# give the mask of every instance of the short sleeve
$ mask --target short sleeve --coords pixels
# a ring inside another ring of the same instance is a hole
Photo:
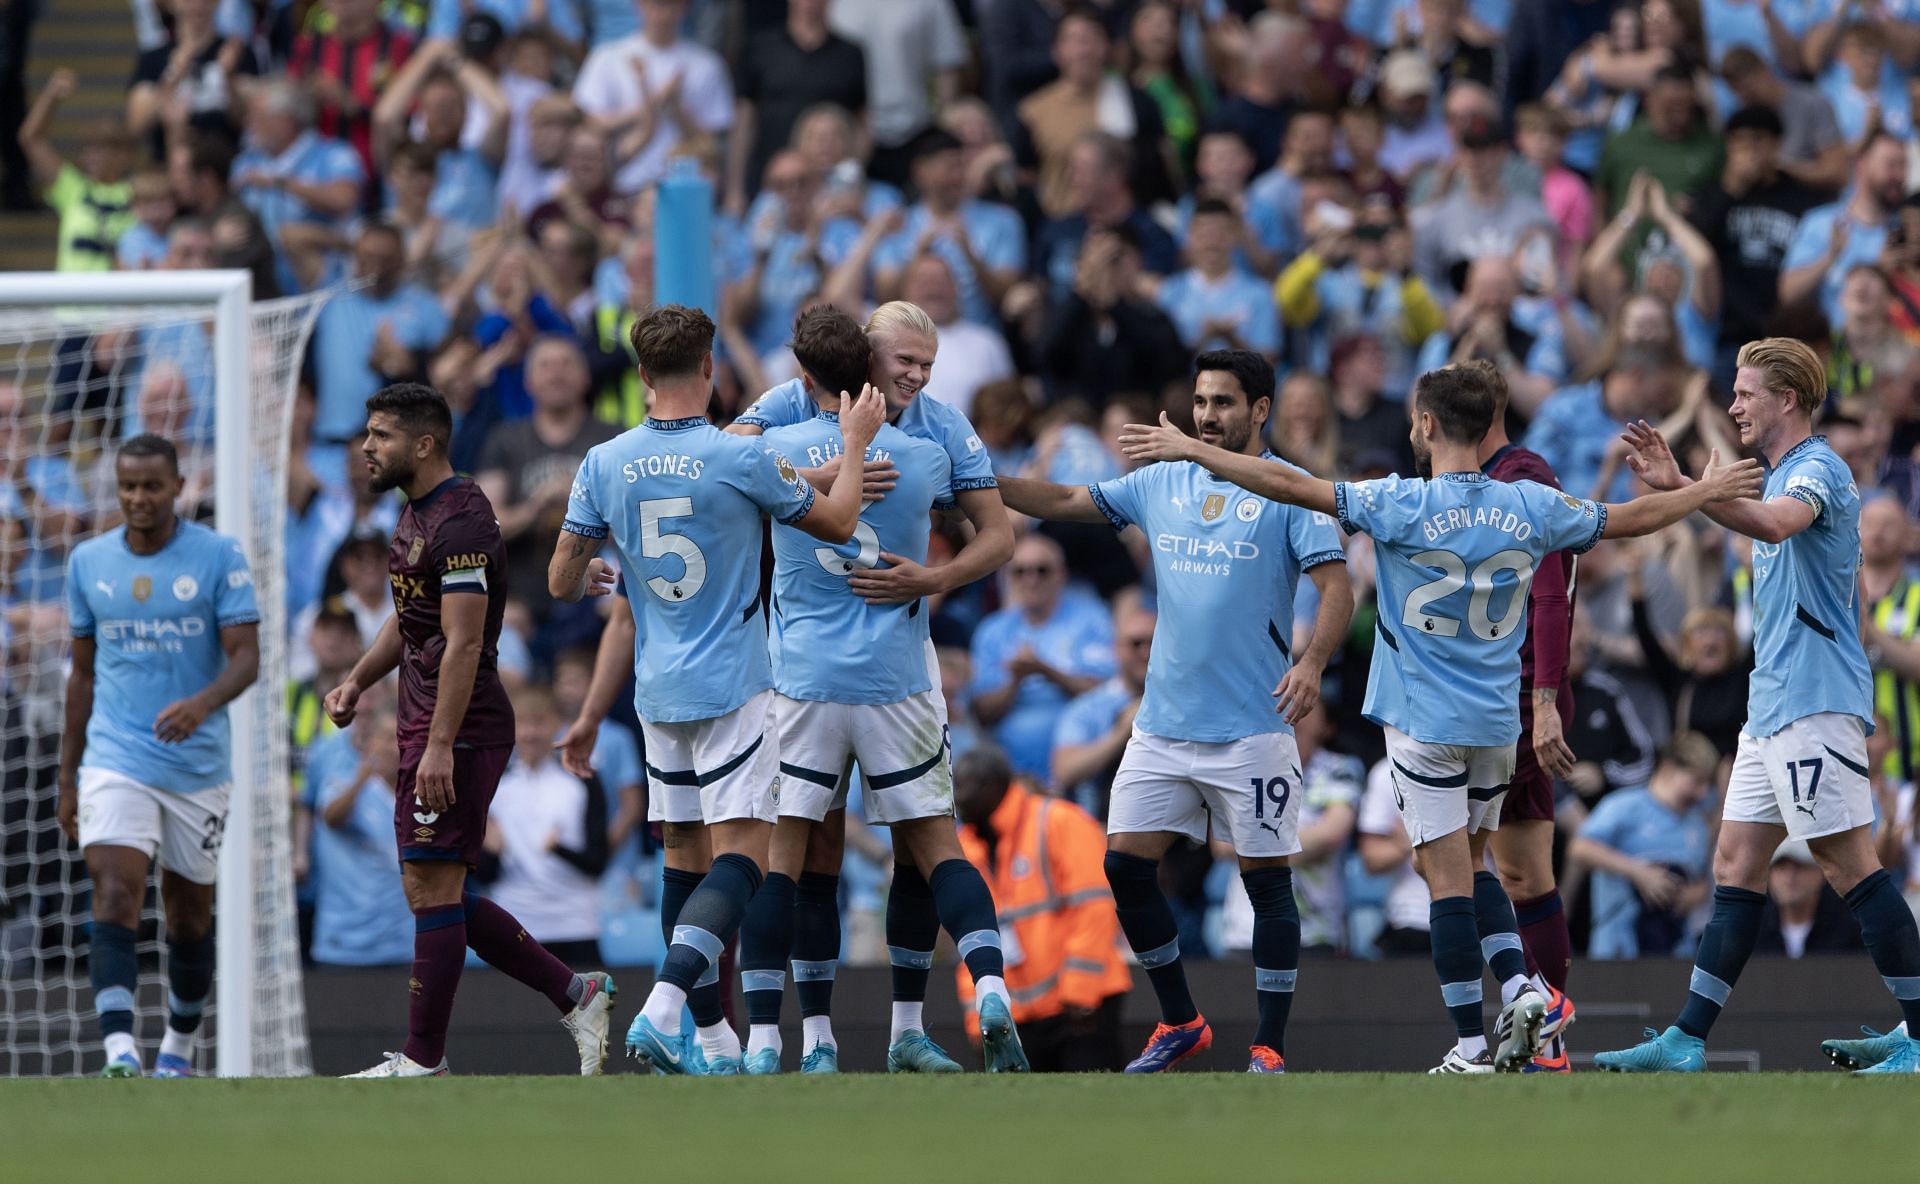
[[[741,450],[741,476],[737,487],[764,512],[782,525],[792,525],[807,515],[815,502],[815,491],[785,456],[771,448],[756,444]]]
[[[1579,832],[1579,837],[1594,840],[1610,847],[1618,847],[1628,819],[1630,795],[1618,792],[1606,796],[1597,803]]]
[[[944,404],[938,404],[952,414],[942,418],[940,437],[952,463],[952,488],[955,493],[998,487],[987,448],[964,415]]]
[[[1798,461],[1788,467],[1782,495],[1805,502],[1813,511],[1816,522],[1822,517],[1833,492],[1833,481],[1825,465],[1816,457]]]
[[[237,542],[230,541],[221,553],[216,572],[217,581],[215,598],[217,623],[220,628],[259,622],[261,618],[257,605],[253,578],[242,548]]]
[[[1330,562],[1344,561],[1346,557],[1343,545],[1332,518],[1319,511],[1311,511],[1301,507],[1286,507],[1290,517],[1288,528],[1289,541],[1300,570],[1304,572]]]
[[[566,532],[594,539],[605,539],[609,533],[608,523],[597,502],[594,489],[595,454],[591,450],[579,467],[572,485],[562,529]]]
[[[818,407],[807,395],[801,382],[793,380],[770,389],[757,399],[735,422],[768,430],[804,422],[817,414]]]
[[[91,638],[95,635],[96,621],[86,595],[91,587],[88,573],[77,558],[70,566],[66,586],[70,635],[75,638]]]
[[[1608,512],[1604,504],[1581,498],[1529,481],[1513,483],[1526,500],[1532,520],[1537,524],[1542,545],[1542,554],[1565,550],[1580,554],[1592,549],[1602,538]]]
[[[1116,530],[1124,530],[1128,525],[1140,522],[1143,492],[1140,487],[1147,479],[1144,475],[1155,471],[1156,466],[1147,466],[1112,479],[1091,484],[1087,487],[1095,505]]]
[[[1335,521],[1349,534],[1363,532],[1373,536],[1391,536],[1394,530],[1409,520],[1407,504],[1419,500],[1417,483],[1394,475],[1369,481],[1335,483]]]
[[[501,543],[498,527],[492,515],[475,506],[445,518],[432,533],[428,561],[432,572],[438,577],[441,593],[473,593],[486,594],[492,581],[504,576],[490,570]]]

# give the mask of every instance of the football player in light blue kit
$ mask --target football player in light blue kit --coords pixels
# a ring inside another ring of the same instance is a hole
[[[1631,1072],[1705,1070],[1704,1041],[1756,943],[1772,856],[1783,839],[1805,840],[1827,880],[1853,911],[1868,950],[1905,1016],[1899,1031],[1862,1041],[1830,1041],[1822,1048],[1836,1061],[1874,1073],[1920,1072],[1920,1047],[1909,1038],[1920,1015],[1920,932],[1897,884],[1880,865],[1873,843],[1874,801],[1869,781],[1866,737],[1874,719],[1872,675],[1861,640],[1859,494],[1848,468],[1811,424],[1826,395],[1826,369],[1811,349],[1793,338],[1767,338],[1744,345],[1738,356],[1732,411],[1743,444],[1761,453],[1770,467],[1763,496],[1715,505],[1707,512],[1716,522],[1753,539],[1755,666],[1750,681],[1748,712],[1727,790],[1714,860],[1715,908],[1699,944],[1686,1003],[1675,1024],[1634,1048],[1595,1056],[1602,1068]],[[1622,437],[1636,450],[1628,461],[1650,486],[1670,490],[1687,484],[1660,434],[1642,421]]]
[[[861,473],[844,471],[822,497],[785,460],[757,443],[722,433],[705,417],[712,387],[712,323],[700,310],[668,304],[640,319],[631,333],[643,380],[654,393],[650,416],[639,426],[590,451],[579,470],[549,572],[550,594],[568,601],[612,591],[613,573],[594,553],[611,535],[629,586],[638,628],[636,707],[642,722],[649,766],[650,815],[665,824],[671,846],[686,841],[688,830],[705,825],[714,856],[710,870],[684,903],[660,977],[628,1034],[629,1050],[658,1073],[683,1074],[692,1060],[679,1027],[687,992],[707,974],[737,929],[766,863],[779,763],[777,736],[771,734],[771,679],[759,602],[762,513],[830,543],[845,543],[858,525]],[[842,430],[848,447],[863,452],[882,420],[883,400],[869,388],[857,401],[842,393]],[[722,1022],[699,1031],[705,1056],[739,1059],[738,1037]]]
[[[212,905],[232,775],[227,705],[256,680],[259,665],[258,614],[249,567],[238,542],[176,515],[182,481],[173,444],[145,434],[123,444],[115,460],[117,494],[124,525],[73,548],[67,582],[72,647],[59,775],[59,822],[68,837],[82,846],[93,885],[90,969],[110,1077],[139,1077],[143,1069],[135,1038],[136,935],[150,867],[158,860],[168,956],[168,1021],[153,1076],[192,1076],[192,1046],[215,969]]]
[[[930,567],[898,553],[881,552],[879,566],[855,570],[848,581],[853,591],[874,606],[904,604],[961,588],[997,571],[1012,556],[1014,538],[985,446],[961,411],[926,394],[938,348],[938,329],[923,308],[895,300],[876,308],[864,326],[871,350],[869,379],[887,401],[888,421],[907,435],[934,441],[949,455],[954,502],[975,533],[949,561]],[[913,859],[896,859],[884,916],[893,977],[889,1068],[901,1072],[957,1072],[960,1068],[924,1035],[923,1006],[941,923],[932,888]],[[803,1015],[826,1015],[839,948],[838,876],[844,852],[844,812],[835,812],[812,831],[795,902],[795,956],[810,963],[808,980],[795,982]],[[768,391],[726,430],[744,435],[810,420],[818,409],[798,378]],[[869,499],[884,497],[897,471],[887,462],[868,462],[865,491]],[[947,723],[937,661],[930,638],[924,641],[935,704],[942,727]],[[837,461],[807,474],[816,485],[832,479]]]
[[[899,476],[884,499],[867,502],[850,545],[824,548],[790,527],[776,528],[771,641],[782,787],[769,872],[743,926],[740,963],[751,1025],[745,1071],[766,1074],[780,1069],[779,1011],[789,955],[803,1004],[804,1072],[837,1072],[837,1048],[830,1027],[831,980],[817,971],[837,959],[838,943],[816,950],[797,939],[795,900],[802,881],[814,892],[829,886],[802,872],[811,833],[831,813],[843,833],[850,768],[857,759],[865,784],[866,821],[891,827],[894,847],[928,882],[936,910],[973,975],[979,1001],[983,1051],[989,1071],[1022,1071],[1028,1066],[1013,1026],[993,897],[978,869],[966,858],[957,838],[945,719],[937,707],[924,604],[872,604],[851,591],[850,576],[878,565],[884,553],[923,563],[930,537],[930,511],[952,505],[951,464],[941,445],[883,424],[862,460],[889,462]],[[781,454],[814,469],[839,458],[841,438],[836,416],[821,400],[822,392],[867,379],[871,350],[860,323],[829,305],[804,312],[796,320],[791,344],[818,411],[812,421],[768,431],[763,439]],[[938,1047],[912,1050],[915,1061],[935,1055],[958,1068]],[[909,1060],[909,1049],[893,1047],[890,1064]],[[931,1043],[920,1030],[904,1037],[908,1044]]]
[[[1482,933],[1476,917],[1474,869],[1499,818],[1500,791],[1511,779],[1519,730],[1518,695],[1527,598],[1534,567],[1547,553],[1589,550],[1600,538],[1642,535],[1673,524],[1710,500],[1741,496],[1759,488],[1759,466],[1749,460],[1722,469],[1716,459],[1698,485],[1613,506],[1579,500],[1534,482],[1493,482],[1481,471],[1477,451],[1491,423],[1497,396],[1484,369],[1464,364],[1422,374],[1413,391],[1412,449],[1434,477],[1333,484],[1288,466],[1195,442],[1167,424],[1124,428],[1121,449],[1135,460],[1192,460],[1260,495],[1333,515],[1348,531],[1364,531],[1374,539],[1377,571],[1377,636],[1363,714],[1384,728],[1397,802],[1431,896],[1432,954],[1458,1038],[1434,1073],[1518,1071],[1536,1055],[1546,1008],[1528,979],[1510,903],[1501,927]],[[1501,1046],[1489,1051],[1483,1025],[1481,978],[1488,962],[1502,985]]]
[[[1297,975],[1300,931],[1288,860],[1299,851],[1301,767],[1291,725],[1313,707],[1326,661],[1347,630],[1353,604],[1341,538],[1327,514],[1257,498],[1194,463],[1146,465],[1114,480],[1079,487],[1008,478],[1001,483],[1009,507],[1043,519],[1138,526],[1152,545],[1159,611],[1143,701],[1112,787],[1106,869],[1123,930],[1157,992],[1162,1018],[1129,1073],[1161,1072],[1210,1046],[1213,1034],[1189,994],[1172,911],[1158,884],[1158,862],[1178,838],[1230,837],[1255,914],[1253,943],[1259,1023],[1250,1052],[1250,1073],[1284,1073],[1284,1035]],[[1261,463],[1291,468],[1261,444],[1276,384],[1272,365],[1252,350],[1220,350],[1198,355],[1192,407],[1200,443]],[[1292,652],[1293,595],[1303,570],[1309,573],[1321,597],[1311,640],[1296,659]]]

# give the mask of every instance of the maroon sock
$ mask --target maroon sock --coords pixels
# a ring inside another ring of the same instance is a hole
[[[409,1034],[404,1053],[418,1064],[431,1068],[439,1065],[444,1058],[447,1029],[465,960],[466,930],[463,910],[457,904],[415,912],[415,953],[410,980]]]
[[[1526,900],[1515,900],[1514,907],[1520,935],[1531,963],[1538,966],[1542,978],[1557,990],[1565,991],[1570,966],[1571,946],[1567,920],[1557,888],[1541,896]]]
[[[575,973],[528,934],[513,916],[489,900],[468,894],[464,897],[466,942],[487,963],[546,996],[563,1015],[572,1010],[576,1002],[571,990]]]

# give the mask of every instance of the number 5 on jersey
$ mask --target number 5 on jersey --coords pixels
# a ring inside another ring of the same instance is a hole
[[[647,581],[647,588],[662,600],[675,603],[689,600],[698,593],[706,581],[707,561],[698,546],[687,536],[660,529],[662,519],[691,517],[694,511],[691,497],[642,500],[639,504],[641,519],[641,550],[644,558],[657,560],[672,556],[680,559],[683,569],[677,580],[655,575]]]

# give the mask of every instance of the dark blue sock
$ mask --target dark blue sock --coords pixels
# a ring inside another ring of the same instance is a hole
[[[210,931],[193,941],[168,941],[168,1025],[174,1031],[189,1033],[198,1030],[206,1000],[210,992],[215,966],[215,937]]]
[[[681,912],[687,901],[704,880],[706,873],[666,867],[663,871],[661,908],[660,912],[663,935],[670,948]],[[707,970],[688,993],[688,1007],[698,1026],[706,1027],[724,1021],[724,1013],[718,986],[718,960],[716,956]]]
[[[692,1005],[691,990],[697,984],[704,985],[709,978],[717,985],[717,965],[722,953],[738,929],[748,905],[759,886],[762,874],[752,860],[745,855],[731,853],[715,857],[708,873],[682,907],[659,979],[690,993],[689,1001]],[[700,1026],[710,1026],[696,1006],[695,1019]],[[725,1018],[717,1006],[717,991],[714,1023]]]
[[[779,1022],[786,980],[786,967],[794,942],[795,882],[783,873],[768,873],[750,905],[741,930],[740,961],[742,986],[750,1024],[771,1025]]]
[[[1675,1024],[1686,1034],[1705,1040],[1753,950],[1757,938],[1766,897],[1760,893],[1723,884],[1714,891],[1714,912],[1701,938],[1692,973],[1688,998]]]
[[[1191,998],[1181,960],[1177,925],[1169,904],[1157,881],[1158,861],[1109,850],[1104,858],[1104,870],[1113,892],[1118,919],[1140,966],[1147,972],[1159,1002],[1162,1022],[1176,1026],[1189,1023],[1199,1015]]]
[[[1497,981],[1503,986],[1513,978],[1527,976],[1525,957],[1513,905],[1497,875],[1484,870],[1476,873],[1474,879],[1474,902],[1481,954]]]
[[[927,880],[941,924],[955,940],[957,949],[973,980],[1004,976],[1004,962],[997,916],[991,893],[977,868],[965,859],[950,859],[936,866]]]
[[[925,1000],[939,928],[939,918],[930,886],[917,867],[910,864],[896,863],[887,901],[885,921],[885,937],[889,948],[893,1000],[899,1002],[921,1002]]]
[[[1859,923],[1864,941],[1886,984],[1900,1006],[1910,1033],[1920,1032],[1920,928],[1889,873],[1882,868],[1869,875],[1847,893],[1845,899]]]
[[[90,977],[102,1034],[131,1033],[134,1027],[135,994],[138,974],[135,931],[120,925],[95,920],[92,924],[89,960]]]
[[[1474,899],[1457,896],[1433,900],[1430,906],[1430,933],[1433,959],[1441,984],[1443,1001],[1455,1025],[1458,1036],[1464,1038],[1484,1036],[1482,976],[1485,965],[1480,951]]]
[[[1300,924],[1292,883],[1292,870],[1286,867],[1263,867],[1240,873],[1253,909],[1252,953],[1256,970],[1258,1025],[1253,1043],[1284,1056],[1285,1031],[1293,999],[1300,951]]]
[[[792,960],[794,985],[802,1017],[829,1015],[842,933],[839,909],[838,876],[804,871],[797,882],[793,915]]]

